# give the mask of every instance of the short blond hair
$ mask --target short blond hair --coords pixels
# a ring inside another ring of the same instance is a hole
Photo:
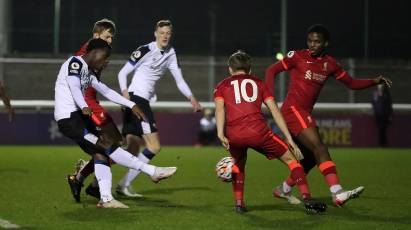
[[[166,26],[171,27],[169,28],[173,29],[173,26],[170,20],[161,20],[157,22],[155,27],[155,31],[156,30],[159,28]]]
[[[99,34],[106,30],[107,30],[112,34],[114,35],[116,32],[116,27],[114,22],[113,21],[106,18],[104,18],[100,20],[96,22],[95,22],[92,33],[97,33]]]

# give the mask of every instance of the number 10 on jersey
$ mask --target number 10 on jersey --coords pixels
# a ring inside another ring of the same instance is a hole
[[[253,102],[257,99],[258,91],[257,85],[256,82],[250,79],[245,79],[241,82],[241,86],[239,83],[239,80],[237,80],[231,81],[231,86],[232,84],[234,88],[234,92],[235,100],[236,104],[240,104],[242,102],[241,97],[242,97],[244,101],[249,102]],[[250,84],[252,87],[252,93],[251,98],[247,93],[247,84]]]

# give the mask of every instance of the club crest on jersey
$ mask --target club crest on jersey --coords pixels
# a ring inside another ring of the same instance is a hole
[[[292,57],[294,56],[295,52],[296,51],[290,51],[287,53],[287,57],[291,58]]]
[[[312,78],[312,71],[311,70],[307,70],[305,74],[305,79],[311,80]]]

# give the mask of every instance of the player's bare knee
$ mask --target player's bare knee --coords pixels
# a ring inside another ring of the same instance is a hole
[[[154,144],[150,145],[147,145],[147,147],[152,153],[157,154],[161,151],[161,146],[158,144]]]

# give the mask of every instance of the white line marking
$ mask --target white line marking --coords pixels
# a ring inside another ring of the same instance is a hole
[[[20,226],[15,224],[13,224],[6,220],[0,218],[0,227],[6,229],[16,229],[20,228]]]

